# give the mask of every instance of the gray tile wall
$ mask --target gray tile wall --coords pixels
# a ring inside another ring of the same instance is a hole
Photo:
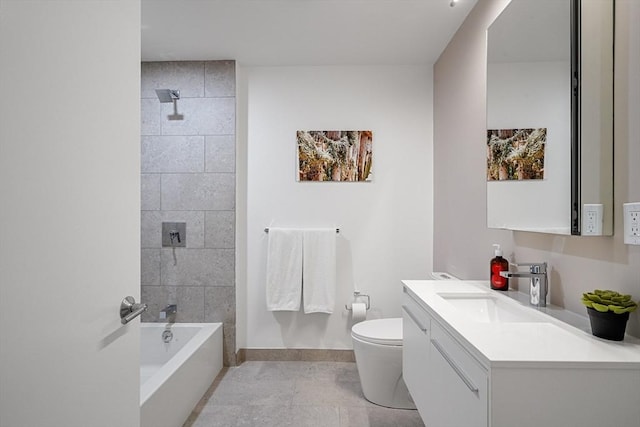
[[[141,188],[142,197],[141,228],[141,299],[150,306],[141,319],[146,322],[159,322],[159,311],[169,304],[178,304],[177,322],[224,322],[224,365],[235,365],[235,95],[235,61],[188,61],[184,62],[142,62],[141,101],[141,167],[142,171]],[[163,221],[186,222],[186,248],[161,248],[161,225]],[[173,104],[159,104],[154,89],[179,89],[181,97],[177,104],[178,113],[184,115],[184,120],[168,120],[166,116],[173,113]]]

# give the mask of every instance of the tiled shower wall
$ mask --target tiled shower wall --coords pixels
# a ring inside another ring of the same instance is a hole
[[[224,322],[224,365],[235,365],[235,61],[190,62],[144,62],[141,68],[141,168],[142,172],[141,183],[141,245],[142,249],[141,298],[150,308],[141,316],[144,322],[160,322],[159,311],[169,304],[177,304],[176,322]],[[162,248],[161,226],[163,221],[186,222],[186,248]],[[177,113],[183,115],[182,120],[171,120],[167,117],[175,112],[173,103],[160,104],[154,89],[180,89],[180,98],[177,102]]]

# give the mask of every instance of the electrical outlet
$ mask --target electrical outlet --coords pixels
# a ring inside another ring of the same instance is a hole
[[[632,245],[640,245],[640,202],[636,202],[632,203],[627,203],[623,204],[624,220],[624,243]]]
[[[583,204],[582,229],[582,236],[601,236],[603,228],[603,204]]]

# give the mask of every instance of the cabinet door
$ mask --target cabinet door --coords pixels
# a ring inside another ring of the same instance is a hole
[[[427,404],[427,395],[426,384],[428,380],[427,365],[428,361],[430,320],[427,314],[409,295],[405,293],[403,300],[402,310],[403,314],[403,376],[408,389],[413,400],[421,415],[426,410]]]
[[[488,426],[487,374],[483,367],[465,351],[463,347],[435,322],[431,322],[431,332],[429,354],[429,363],[427,389],[428,409],[422,415],[427,426],[448,427],[484,427]]]

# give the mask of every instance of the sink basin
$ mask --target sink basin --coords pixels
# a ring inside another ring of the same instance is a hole
[[[462,294],[456,293],[442,294],[437,294],[469,318],[477,322],[490,323],[542,322],[545,322],[545,317],[530,308],[522,306],[509,300],[498,298],[498,297],[487,293],[475,294]]]

